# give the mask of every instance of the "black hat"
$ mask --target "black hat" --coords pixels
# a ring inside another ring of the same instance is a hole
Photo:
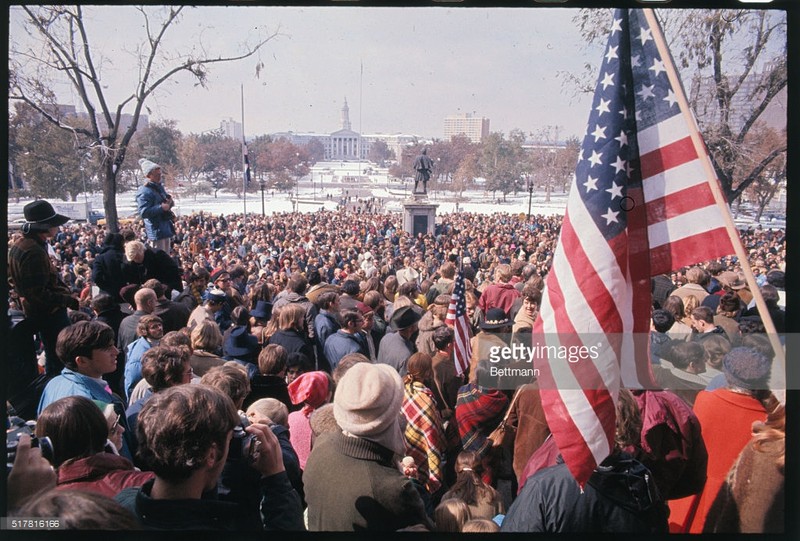
[[[488,310],[483,322],[479,325],[481,329],[495,329],[505,327],[512,323],[503,309],[495,307]]]
[[[240,358],[243,357],[252,357],[256,350],[253,346],[257,346],[257,342],[248,344],[248,335],[246,326],[237,326],[232,328],[223,345],[223,354],[230,357]]]
[[[133,307],[135,307],[135,298],[134,300],[135,293],[142,287],[138,284],[128,284],[119,290],[119,295],[122,299]]]
[[[271,316],[273,306],[271,302],[262,300],[258,300],[255,308],[251,311],[250,315],[256,319],[269,320]]]
[[[411,326],[419,321],[422,316],[415,310],[413,306],[403,306],[394,311],[391,317],[389,324],[392,329],[396,331],[402,330]]]
[[[71,218],[57,213],[50,203],[44,200],[36,200],[25,205],[23,211],[26,222],[24,229],[28,231],[46,231],[52,227],[60,226],[66,223]]]

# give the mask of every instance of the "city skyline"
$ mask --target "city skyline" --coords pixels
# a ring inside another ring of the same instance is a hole
[[[578,12],[573,9],[452,8],[272,7],[205,7],[188,10],[181,23],[168,32],[165,50],[194,43],[200,34],[206,49],[223,55],[240,50],[235,44],[253,39],[256,33],[278,29],[279,35],[266,45],[259,57],[211,67],[207,88],[196,87],[186,74],[175,78],[146,101],[150,123],[173,119],[183,133],[197,133],[217,129],[224,118],[242,122],[242,96],[244,103],[244,129],[246,137],[285,131],[330,133],[340,129],[340,109],[347,98],[353,130],[360,133],[403,133],[442,139],[445,117],[466,113],[491,119],[491,130],[508,133],[515,128],[531,134],[547,126],[559,126],[559,138],[583,136],[591,95],[573,97],[557,74],[562,71],[578,73],[585,62],[598,63],[600,49],[588,50],[571,18]],[[130,55],[134,45],[127,35],[142,35],[142,22],[131,6],[84,6],[91,43],[105,57],[101,74],[111,106],[116,106],[134,89],[135,77]],[[10,39],[19,38],[20,9],[11,9]],[[81,107],[70,88],[56,87],[60,101]],[[255,62],[263,62],[259,78],[255,77]]]

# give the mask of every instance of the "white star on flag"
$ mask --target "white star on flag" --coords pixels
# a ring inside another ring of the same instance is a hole
[[[596,151],[592,150],[592,154],[589,159],[590,163],[592,163],[592,166],[598,165],[602,165],[602,163],[601,154],[597,153]]]
[[[610,113],[609,106],[611,102],[611,100],[605,100],[601,98],[600,102],[596,108],[594,109],[598,111],[598,116],[602,116],[602,114],[607,112]]]
[[[613,165],[616,171],[616,173],[618,173],[623,170],[625,170],[626,165],[626,161],[621,158],[620,156],[617,156],[616,161]]]
[[[613,46],[615,47],[610,47],[605,57],[608,63],[609,62],[613,59],[618,58],[618,56],[616,52],[618,48],[618,46]]]
[[[654,71],[656,77],[657,76],[662,72],[666,71],[663,61],[657,58],[653,61],[653,65],[648,69]]]
[[[642,97],[642,100],[646,100],[647,98],[654,97],[653,91],[654,87],[654,85],[642,85],[641,90],[636,94]]]
[[[608,86],[614,86],[614,80],[613,73],[606,73],[604,78],[601,82],[604,91]]]
[[[617,197],[623,198],[622,197],[622,185],[618,185],[616,182],[612,182],[612,188],[605,190],[607,192],[611,194],[612,201]]]
[[[610,225],[612,222],[617,223],[618,221],[617,217],[619,213],[620,212],[615,212],[610,209],[612,208],[608,208],[608,210],[606,214],[601,215],[601,217],[605,218],[607,222],[606,225]]]
[[[603,139],[606,138],[605,131],[605,127],[601,127],[600,125],[597,125],[594,131],[592,134],[594,137],[596,143],[599,139]]]
[[[591,176],[588,176],[587,181],[583,184],[586,188],[586,192],[588,193],[592,190],[597,190],[597,183],[598,179]]]
[[[620,147],[626,146],[628,143],[628,139],[627,135],[624,131],[620,131],[620,135],[614,139],[620,142]]]
[[[663,98],[663,100],[669,102],[670,106],[670,107],[676,104],[678,100],[675,94],[671,88],[668,91],[667,96]]]

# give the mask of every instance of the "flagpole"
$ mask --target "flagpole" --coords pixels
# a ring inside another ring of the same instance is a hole
[[[651,30],[654,42],[664,62],[666,73],[674,92],[684,118],[687,124],[693,145],[703,167],[715,202],[722,211],[722,216],[730,239],[741,265],[746,281],[755,300],[758,311],[776,356],[780,360],[782,368],[785,373],[785,362],[784,353],[773,322],[749,264],[749,260],[729,211],[728,207],[695,120],[690,108],[660,27],[652,9],[642,9],[643,13]]]
[[[246,204],[247,182],[247,176],[245,168],[247,166],[244,162],[245,158],[243,153],[243,203],[243,225],[247,226],[246,225],[247,215]],[[244,103],[243,84],[241,84],[241,107],[242,127],[242,131],[243,145],[246,145],[244,126]]]

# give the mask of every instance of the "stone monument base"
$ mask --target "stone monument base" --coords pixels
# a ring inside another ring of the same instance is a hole
[[[430,203],[424,194],[413,194],[413,199],[404,200],[403,205],[404,212],[403,221],[403,230],[411,234],[416,238],[420,233],[424,235],[435,233],[435,222],[436,210],[439,205]]]

